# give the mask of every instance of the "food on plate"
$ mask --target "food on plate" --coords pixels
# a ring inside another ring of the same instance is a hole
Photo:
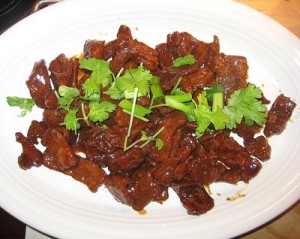
[[[22,107],[22,116],[31,110],[34,104],[44,110],[41,119],[32,121],[26,136],[20,132],[16,132],[16,141],[22,145],[22,152],[17,160],[22,169],[43,166],[70,176],[86,185],[93,193],[104,185],[117,201],[127,205],[138,211],[142,211],[151,202],[162,203],[168,199],[170,190],[174,190],[189,215],[201,215],[214,208],[214,201],[206,187],[215,182],[225,182],[233,184],[242,181],[247,183],[258,174],[262,167],[262,162],[271,159],[271,147],[268,142],[268,138],[283,132],[297,104],[281,93],[273,103],[266,99],[261,89],[247,80],[248,65],[246,57],[227,55],[221,52],[218,37],[214,35],[212,43],[206,43],[185,32],[174,32],[167,35],[166,41],[157,45],[153,48],[146,44],[133,38],[129,27],[122,25],[118,31],[116,39],[107,42],[99,40],[87,40],[84,45],[82,54],[69,58],[62,53],[48,64],[42,59],[36,62],[26,84],[32,99],[7,97],[9,105]],[[237,141],[233,135],[237,135],[243,140]],[[43,150],[36,145],[43,145]]]

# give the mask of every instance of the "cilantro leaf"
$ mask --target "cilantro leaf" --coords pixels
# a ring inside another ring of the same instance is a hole
[[[102,122],[107,119],[109,118],[109,113],[113,112],[115,110],[116,106],[112,103],[108,101],[104,101],[100,103],[96,101],[91,101],[89,104],[89,110],[90,108],[89,117],[93,122]]]
[[[173,61],[173,67],[179,67],[185,65],[193,65],[195,62],[196,61],[194,56],[192,54],[188,54],[188,55],[181,57],[179,57]]]
[[[149,70],[147,70],[142,66],[140,66],[134,69],[129,69],[125,72],[123,76],[117,77],[115,80],[115,84],[117,88],[126,93],[133,93],[135,88],[139,88],[138,89],[139,96],[145,96],[149,94],[150,90],[150,85],[149,83],[153,77]]]
[[[70,108],[70,106],[75,98],[81,95],[78,89],[70,87],[63,85],[59,87],[58,92],[59,96],[60,96],[58,100],[58,108],[64,109],[68,111]]]
[[[120,91],[125,92],[123,91],[133,92],[135,86],[132,74],[131,73],[129,69],[128,72],[127,70],[123,76],[120,76],[115,79],[115,85]]]
[[[79,96],[79,94],[80,94],[78,89],[76,88],[70,87],[63,85],[61,85],[58,90],[59,95],[63,97],[68,97],[73,98],[77,96]]]
[[[203,105],[198,108],[194,110],[195,118],[197,123],[196,132],[195,132],[197,137],[202,136],[211,123],[210,116],[211,110],[210,112],[209,108]]]
[[[88,59],[82,58],[79,63],[79,67],[82,69],[90,70],[92,72],[90,78],[86,80],[84,84],[83,85],[83,90],[85,94],[83,99],[90,100],[99,100],[100,98],[101,86],[105,87],[109,85],[111,83],[113,75],[110,69],[110,65],[108,61],[100,60],[102,59],[90,58]]]
[[[33,99],[29,98],[25,98],[13,96],[10,96],[6,97],[7,102],[9,106],[15,106],[19,107],[22,111],[21,110],[21,115],[22,117],[26,115],[27,113],[32,111],[33,106],[35,105],[35,101]]]
[[[96,81],[90,78],[88,79],[87,79],[83,85],[83,89],[84,93],[85,94],[83,98],[87,100],[93,100],[97,101],[100,100],[100,84]]]
[[[114,81],[111,86],[108,90],[104,92],[104,94],[109,95],[112,99],[119,100],[123,98],[124,98],[124,92],[122,91],[117,87],[116,86]]]
[[[80,127],[80,124],[78,122],[79,119],[77,117],[77,113],[79,108],[73,108],[75,109],[70,109],[66,115],[64,119],[64,122],[65,126],[68,130],[72,130],[76,132],[74,133],[77,133],[77,131]]]
[[[90,58],[88,59],[84,58],[79,61],[79,67],[82,69],[84,69],[92,71],[90,79],[96,82],[104,87],[108,86],[111,82],[112,78],[112,74],[113,75],[110,69],[110,65],[108,61],[103,60],[95,58]]]
[[[225,108],[225,112],[227,112],[231,117],[231,122],[228,126],[229,129],[235,128],[237,124],[241,123],[242,119],[244,118],[246,124],[250,126],[253,125],[254,122],[261,126],[265,123],[267,114],[267,108],[261,101],[257,100],[262,97],[262,90],[258,87],[253,84],[249,84],[246,88],[239,90],[234,91],[228,100],[228,104]]]
[[[156,140],[155,145],[158,150],[161,150],[163,148],[164,144],[163,140],[159,139],[161,138],[156,138]]]

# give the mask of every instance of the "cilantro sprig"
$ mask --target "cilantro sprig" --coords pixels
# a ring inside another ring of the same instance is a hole
[[[150,81],[152,80],[153,76],[150,72],[151,71],[147,70],[141,65],[134,69],[128,69],[124,74],[124,75],[116,77],[113,83],[109,89],[105,92],[104,93],[111,96],[111,98],[116,99],[123,99],[121,98],[132,99],[134,96],[134,91],[136,87],[138,90],[138,97],[142,96],[146,96],[149,95],[150,91]]]
[[[31,112],[34,105],[35,105],[35,101],[34,100],[30,98],[26,98],[14,96],[9,96],[5,98],[9,106],[19,107],[22,110],[20,116],[23,117],[29,112]]]
[[[216,130],[225,129],[226,127],[230,122],[230,117],[224,112],[223,107],[223,93],[217,92],[219,93],[214,93],[213,100],[213,106],[211,107],[208,103],[207,93],[204,90],[202,93],[198,95],[198,98],[199,104],[195,110],[194,109],[195,118],[197,125],[196,132],[196,136],[200,136],[207,130],[211,123],[213,125]]]
[[[102,122],[109,118],[109,113],[113,112],[117,106],[112,103],[113,102],[108,101],[104,101],[100,103],[96,101],[90,101],[89,104],[89,112],[90,113],[86,114],[85,109],[85,103],[81,103],[80,106],[78,106],[74,108],[70,108],[64,118],[64,122],[60,125],[64,125],[68,130],[76,131],[75,132],[76,135],[79,128],[80,130],[80,125],[79,121],[83,120],[89,127],[90,124],[89,119],[93,122]],[[81,113],[82,117],[79,117],[78,114],[80,107],[81,109]]]
[[[79,66],[81,69],[85,69],[91,71],[91,75],[89,79],[96,82],[104,87],[108,86],[111,82],[113,77],[113,74],[110,69],[110,63],[107,61],[99,59],[93,58],[84,58],[79,61]]]
[[[109,118],[109,114],[113,112],[117,106],[113,103],[109,101],[101,101],[102,88],[106,87],[110,88],[103,93],[110,96],[112,99],[119,100],[123,99],[118,106],[122,108],[124,112],[130,114],[130,120],[126,137],[125,135],[124,151],[127,146],[127,141],[130,136],[134,117],[147,121],[146,115],[152,112],[151,110],[136,103],[138,97],[143,96],[148,96],[152,95],[152,101],[165,97],[159,83],[160,79],[157,77],[152,75],[149,70],[145,69],[142,65],[134,69],[129,69],[121,76],[122,71],[116,76],[113,75],[109,68],[109,62],[93,58],[79,60],[79,68],[90,71],[90,77],[83,83],[83,95],[81,95],[79,90],[76,88],[65,86],[60,86],[56,94],[58,97],[58,109],[63,109],[67,111],[67,113],[62,124],[68,129],[76,132],[80,127],[80,120],[84,120],[87,125],[89,125],[89,120],[96,123],[98,122],[102,122]],[[81,106],[81,115],[84,117],[78,117],[79,113],[80,104]],[[86,106],[88,106],[89,112],[85,113]],[[157,143],[159,148],[163,143]]]
[[[121,107],[125,113],[131,114],[133,107],[134,109],[133,113],[134,117],[138,118],[146,122],[150,121],[145,117],[145,116],[151,113],[151,110],[147,108],[137,104],[134,105],[133,102],[126,99],[124,99],[119,103],[119,107]]]
[[[95,101],[91,101],[89,104],[89,112],[88,117],[94,122],[102,122],[109,118],[109,113],[111,113],[115,110],[116,106],[116,105],[109,101],[104,101],[100,103]]]
[[[151,102],[151,106],[155,100],[162,99],[164,95],[159,83],[160,83],[160,79],[157,77],[152,75],[150,71],[146,69],[141,65],[134,69],[129,69],[122,75],[118,74],[115,78],[110,87],[104,94],[109,95],[113,99],[118,100],[122,100],[119,104],[123,111],[129,114],[130,118],[127,133],[125,137],[124,144],[124,151],[128,149],[127,143],[129,138],[131,134],[131,130],[133,122],[133,118],[135,117],[146,122],[148,121],[146,115],[150,114],[151,110],[142,106],[137,104],[137,98],[143,96],[152,97]],[[162,144],[158,144],[158,146]]]
[[[213,125],[215,130],[236,128],[237,124],[240,124],[243,118],[247,125],[251,126],[254,122],[261,126],[265,123],[267,114],[267,107],[259,100],[262,95],[262,90],[253,84],[248,84],[248,86],[243,89],[237,90],[229,97],[227,105],[224,105],[224,88],[222,85],[216,84],[200,93],[197,98],[199,103],[197,105],[192,99],[191,94],[183,93],[176,95],[171,95],[165,96],[165,105],[181,111],[185,113],[190,121],[195,121],[197,124],[195,135],[199,137]]]
[[[267,115],[267,107],[259,100],[262,96],[262,90],[258,87],[253,84],[249,84],[246,88],[239,90],[234,91],[228,100],[228,104],[225,108],[225,111],[231,118],[230,124],[226,126],[230,129],[234,129],[238,123],[239,125],[244,117],[244,119],[246,124],[251,126],[255,123],[261,126],[265,123]]]
[[[79,61],[79,68],[91,71],[91,73],[90,78],[87,79],[83,85],[83,90],[85,94],[83,99],[92,100],[100,100],[101,94],[101,87],[105,87],[107,86],[112,82],[113,74],[110,69],[110,65],[108,61],[103,60],[94,58],[84,59],[86,58],[84,58]]]
[[[78,89],[76,88],[70,87],[63,85],[59,87],[57,97],[58,97],[58,101],[59,109],[64,109],[67,111],[69,111],[72,104],[75,98],[80,96],[80,93]]]
[[[67,111],[63,124],[68,129],[76,132],[80,127],[79,121],[81,120],[85,121],[88,126],[89,124],[89,119],[93,122],[102,122],[109,118],[109,113],[113,112],[116,107],[112,102],[106,101],[101,101],[101,87],[105,87],[109,85],[112,81],[113,75],[109,67],[109,62],[102,60],[94,58],[87,59],[81,59],[79,62],[79,68],[87,70],[91,72],[90,76],[84,83],[82,87],[84,95],[81,95],[79,90],[77,88],[61,85],[56,93],[58,100],[58,109],[63,109]],[[78,117],[80,105],[81,105],[81,114],[84,117]],[[85,106],[88,106],[89,111],[87,115],[85,110]],[[82,102],[77,105],[77,100]]]
[[[69,130],[75,131],[75,134],[77,134],[77,131],[80,127],[80,123],[78,121],[81,119],[77,117],[77,112],[78,114],[79,107],[77,107],[69,110],[64,118],[64,123],[60,125],[65,125],[65,127]]]
[[[140,146],[140,148],[146,147],[145,146],[152,141],[155,141],[155,145],[159,151],[160,150],[163,148],[164,144],[164,143],[158,136],[164,129],[164,127],[163,127],[159,129],[155,134],[151,136],[147,136],[145,132],[143,131],[141,131],[141,137],[128,146],[127,145],[124,149],[124,151],[126,151],[132,148],[136,145],[142,142],[144,143]]]

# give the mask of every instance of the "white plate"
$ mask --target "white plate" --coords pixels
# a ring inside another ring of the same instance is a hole
[[[273,21],[257,12],[235,2],[212,0],[203,1],[195,0],[175,0],[171,1],[155,0],[147,1],[133,0],[119,1],[115,0],[79,1],[72,0],[59,3],[49,7],[27,18],[10,29],[0,37],[0,59],[1,75],[0,80],[1,138],[0,179],[1,207],[29,225],[48,234],[61,238],[223,238],[233,237],[252,229],[266,222],[284,211],[299,199],[300,191],[300,178],[299,143],[300,135],[299,108],[298,106],[284,134],[272,138],[270,142],[273,148],[271,160],[265,164],[259,175],[247,185],[240,184],[236,186],[221,184],[214,185],[212,189],[216,204],[214,209],[201,217],[188,216],[175,195],[171,193],[171,198],[163,205],[153,203],[146,208],[148,214],[142,217],[128,207],[115,202],[111,195],[102,188],[94,195],[85,186],[62,174],[43,168],[24,171],[17,166],[17,158],[21,151],[20,145],[16,143],[14,133],[19,130],[25,133],[32,118],[42,119],[37,110],[24,118],[17,117],[19,111],[6,106],[5,97],[9,95],[29,96],[25,83],[35,61],[45,57],[47,63],[62,52],[70,56],[81,51],[85,40],[91,38],[109,40],[115,37],[119,25],[125,24],[131,27],[134,36],[152,46],[166,40],[166,35],[176,30],[189,32],[199,39],[210,42],[214,35],[218,35],[221,42],[221,49],[224,53],[243,55],[248,58],[250,68],[248,80],[264,87],[266,97],[272,100],[281,92],[290,97],[299,104],[300,86],[300,40]],[[235,194],[241,188],[246,196],[233,202],[226,201],[227,197]]]

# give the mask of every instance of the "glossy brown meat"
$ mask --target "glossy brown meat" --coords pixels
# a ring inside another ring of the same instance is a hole
[[[118,31],[117,35],[117,39],[116,39],[105,44],[103,51],[103,58],[107,60],[108,59],[112,58],[111,63],[111,69],[116,75],[123,66],[126,69],[130,68],[130,66],[137,66],[142,64],[149,70],[156,70],[158,65],[158,54],[156,50],[142,42],[132,38],[131,31],[126,25],[121,25]]]
[[[26,84],[29,90],[31,97],[34,99],[37,106],[43,109],[47,108],[45,102],[44,98],[47,93],[51,92],[53,93],[51,86],[49,74],[48,76],[48,69],[44,60],[41,60],[35,63],[32,71],[27,81],[26,80]]]
[[[193,52],[192,52],[196,60],[198,65],[201,65],[208,61],[209,57],[211,53],[211,49],[210,44],[204,42],[196,39],[194,39],[195,43],[195,48],[194,46]]]
[[[44,98],[45,108],[47,109],[54,110],[58,108],[58,99],[54,92],[52,91],[48,91],[50,92],[45,93]]]
[[[103,57],[103,51],[105,42],[104,41],[94,40],[87,40],[84,45],[83,54],[84,54],[84,58],[93,58],[102,59]]]
[[[90,191],[95,192],[98,190],[98,189],[104,182],[106,175],[105,171],[98,165],[90,161],[85,159],[81,159],[76,167],[63,171],[63,174],[64,173],[83,183],[84,184],[88,187]]]
[[[146,171],[141,171],[143,172],[139,172],[135,177],[134,175],[134,183],[133,183],[128,187],[130,191],[131,190],[134,201],[133,200],[132,208],[135,210],[140,211],[142,210],[154,199],[156,191],[155,189],[156,185],[153,181],[151,173]]]
[[[164,127],[164,129],[159,136],[160,139],[164,142],[168,142],[160,151],[156,148],[151,150],[153,151],[148,153],[152,154],[150,156],[154,161],[161,162],[171,157],[175,156],[178,151],[179,146],[182,133],[182,129],[183,125],[187,122],[187,119],[185,115],[181,112],[177,111],[173,111],[162,118],[158,123],[157,130],[163,127]]]
[[[59,54],[54,60],[50,62],[49,69],[50,73],[51,72],[50,76],[54,85],[55,89],[57,89],[62,85],[68,86],[71,80],[73,74],[72,69],[72,65],[69,58],[68,58],[63,54]]]
[[[127,49],[119,52],[117,52],[115,56],[111,62],[110,66],[112,71],[114,74],[118,74],[119,72],[122,68],[132,57],[132,53],[128,50]]]
[[[86,148],[94,148],[98,150],[99,152],[104,153],[111,154],[115,152],[118,149],[123,147],[124,138],[119,136],[121,135],[125,135],[123,134],[126,133],[126,128],[122,128],[115,126],[106,130],[104,130],[96,126],[95,125],[90,132],[90,137],[87,137],[84,143],[83,143]]]
[[[195,41],[194,37],[190,34],[186,32],[177,32],[177,31],[170,34],[167,37],[167,44],[170,51],[173,54],[174,58],[175,59],[179,57],[182,57],[192,53],[195,47]]]
[[[226,136],[223,134],[216,136],[213,140],[209,140],[202,143],[204,147],[210,154],[215,155],[216,159],[227,169],[219,180],[224,181],[231,183],[235,183],[241,180],[245,182],[249,182],[249,180],[256,176],[262,167],[260,162],[256,159],[252,158],[239,143],[238,143],[231,137]]]
[[[70,57],[70,62],[72,70],[72,74],[70,79],[69,81],[69,85],[70,87],[74,87],[78,88],[79,71],[79,59],[76,57],[72,57],[71,59]]]
[[[67,169],[68,169],[77,165],[79,161],[78,157],[75,155],[66,138],[62,131],[61,131],[57,128],[49,128],[42,138],[42,144],[46,147],[47,147],[48,151],[51,155],[57,161],[59,165],[62,170]]]
[[[243,119],[242,123],[237,125],[236,129],[233,130],[237,135],[245,139],[249,138],[253,138],[255,135],[255,134],[259,133],[262,129],[263,128],[255,123],[251,126],[246,125],[246,124]]]
[[[124,25],[121,25],[118,30],[117,34],[117,38],[126,37],[130,38],[128,39],[133,39],[132,35],[131,30],[128,26]]]
[[[206,191],[203,185],[197,183],[191,182],[180,182],[182,183],[172,185],[173,190],[176,192],[180,199],[183,205],[186,209],[188,214],[191,215],[198,215],[203,214],[207,212],[212,209],[214,205],[214,201],[209,195]]]
[[[163,186],[158,184],[154,181],[150,172],[139,170],[134,175],[128,174],[116,173],[112,173],[106,177],[105,182],[106,187],[116,200],[126,205],[131,206],[135,210],[140,211],[144,209],[151,201],[162,202],[168,199],[168,193],[167,188]]]
[[[132,207],[134,209],[138,211],[140,211],[144,209],[151,201],[162,203],[166,200],[167,200],[169,196],[168,191],[168,187],[165,186],[157,183],[153,178],[153,177],[150,171],[142,170],[137,170],[132,177],[133,181],[132,182],[128,187],[128,190],[130,190],[132,194],[132,196],[134,200]]]
[[[163,185],[168,186],[170,185],[173,180],[173,175],[176,168],[179,162],[179,158],[170,158],[166,160],[165,160],[158,166],[153,170],[152,174],[156,182]]]
[[[184,77],[192,73],[197,71],[200,68],[196,65],[186,65],[179,67],[175,68],[173,67],[165,68],[161,70],[156,71],[155,74],[157,76],[161,79],[160,83],[162,90],[166,93],[171,90],[175,85],[180,77]]]
[[[130,40],[127,47],[115,52],[115,56],[113,58],[111,62],[111,70],[116,74],[120,71],[123,66],[130,60],[134,61],[138,65],[143,64],[147,69],[152,70],[156,70],[158,65],[158,55],[156,51],[152,48],[145,44],[136,40]]]
[[[151,47],[142,42],[140,42],[136,40],[135,40],[130,44],[132,44],[129,49],[132,54],[133,58],[133,62],[134,60],[138,65],[143,64],[144,67],[151,71],[152,71],[156,70],[158,65],[158,53]]]
[[[54,127],[59,127],[61,123],[63,123],[66,112],[60,111],[58,111],[54,109],[45,109],[43,112],[43,121],[49,128]]]
[[[155,47],[156,52],[157,50],[158,55],[158,59],[159,67],[160,69],[167,68],[172,66],[174,60],[175,60],[171,52],[168,47],[167,43],[161,43]]]
[[[28,139],[30,139],[34,144],[38,144],[38,139],[42,139],[42,138],[45,133],[47,129],[47,127],[44,122],[39,122],[35,120],[34,119],[31,123],[31,124],[28,129],[27,135]]]
[[[179,77],[183,77],[182,83],[182,87],[185,92],[192,93],[195,87],[203,88],[214,84],[215,78],[215,72],[206,66],[200,68],[204,63],[209,64],[213,56],[218,53],[219,49],[217,36],[214,38],[214,42],[210,44],[198,40],[188,33],[184,32],[175,32],[168,35],[166,43],[162,43],[156,46],[156,48],[158,55],[160,69],[156,73],[161,79],[161,85],[165,93],[166,92],[172,89],[176,83]],[[176,68],[171,66],[176,58],[188,55],[191,54],[195,57],[196,63],[192,65],[186,65]]]
[[[268,137],[272,137],[270,136],[281,134],[286,127],[287,123],[289,120],[296,106],[296,103],[292,101],[289,97],[287,97],[282,94],[280,94],[276,99],[272,105],[270,110],[269,110],[265,127],[264,132],[265,136]]]
[[[131,149],[125,152],[121,149],[116,150],[113,154],[110,155],[109,160],[114,162],[118,165],[115,165],[116,169],[113,170],[111,166],[110,168],[110,171],[114,171],[117,169],[126,172],[133,171],[131,170],[136,169],[141,166],[142,162],[143,164],[145,160],[141,154],[140,149],[134,148]]]
[[[48,150],[47,147],[43,153],[43,166],[44,166],[52,170],[58,171],[59,172],[63,172],[63,170],[60,166],[58,162],[55,157],[51,154],[50,150]]]
[[[213,68],[216,73],[216,76],[218,80],[218,83],[222,84],[225,88],[225,94],[227,97],[236,90],[239,89],[243,88],[247,86],[248,67],[247,60],[245,57],[239,56],[229,56],[222,53],[221,53],[214,58],[214,68]]]
[[[37,167],[41,165],[43,160],[43,158],[42,154],[35,146],[33,142],[22,134],[23,133],[18,132],[17,134],[16,132],[16,141],[22,145],[22,152],[20,156],[18,158],[18,163],[21,169],[29,169],[34,166]]]
[[[195,88],[199,88],[203,90],[203,88],[208,87],[209,87],[215,84],[215,78],[214,74],[209,67],[203,67],[201,68],[200,68],[196,71],[182,78],[182,88],[185,92],[189,93],[193,93],[195,90]]]
[[[228,169],[225,165],[214,156],[214,154],[208,153],[206,151],[202,150],[197,150],[197,152],[195,156],[189,160],[189,162],[187,166],[187,172],[190,177],[195,181],[205,185],[208,185],[214,182],[219,181],[222,176]]]
[[[106,177],[105,182],[105,186],[117,201],[129,206],[133,206],[134,200],[132,196],[132,190],[128,187],[132,181],[131,177],[129,175],[118,173],[115,174],[111,173]]]
[[[177,157],[181,160],[183,160],[189,157],[197,147],[197,141],[193,135],[193,132],[189,130],[185,125],[183,128],[182,136],[180,140],[180,144],[179,145],[178,150],[175,155]]]
[[[244,142],[245,147],[247,151],[249,154],[254,156],[260,160],[263,161],[270,159],[271,155],[271,147],[268,142],[268,140],[262,135],[255,138],[247,138]]]

